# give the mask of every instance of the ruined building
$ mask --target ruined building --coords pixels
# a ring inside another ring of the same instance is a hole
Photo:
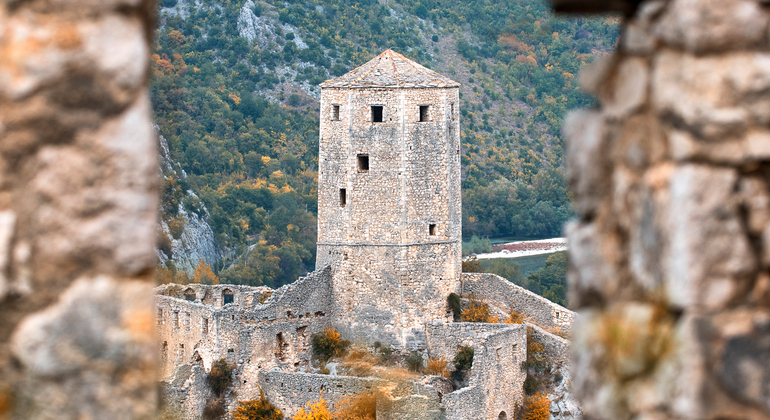
[[[525,324],[455,323],[446,302],[450,292],[471,295],[490,304],[500,318],[515,310],[531,320],[532,337],[543,343],[552,366],[567,378],[567,341],[545,330],[568,333],[574,313],[492,274],[461,274],[461,230],[458,84],[390,50],[347,74],[322,84],[319,167],[318,270],[280,289],[225,285],[167,285],[157,288],[157,319],[161,342],[162,373],[168,404],[188,418],[198,418],[212,395],[204,377],[214,361],[224,357],[235,366],[234,385],[225,397],[228,413],[236,408],[238,400],[258,399],[260,390],[288,416],[322,396],[333,405],[343,396],[379,390],[377,419],[511,419],[523,400],[528,333]],[[375,343],[392,346],[401,353],[417,350],[425,356],[451,360],[463,344],[476,348],[468,382],[457,391],[440,378],[395,383],[385,379],[320,373],[321,367],[312,361],[310,337],[331,327],[358,346],[372,348]],[[571,403],[560,418],[579,416],[579,409]]]

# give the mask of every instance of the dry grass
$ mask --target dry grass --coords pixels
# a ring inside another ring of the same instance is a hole
[[[543,329],[546,331],[550,333],[558,336],[565,339],[570,340],[570,336],[568,332],[562,330],[561,328],[557,327],[544,327]]]
[[[376,416],[376,395],[371,393],[366,393],[342,398],[336,405],[337,407],[334,413],[334,420],[375,420]]]
[[[433,357],[429,357],[427,361],[427,370],[429,374],[441,376],[448,377],[449,374],[447,368],[448,363],[443,357],[437,358]]]

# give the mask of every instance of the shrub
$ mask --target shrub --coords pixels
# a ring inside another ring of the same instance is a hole
[[[525,317],[521,314],[517,312],[513,311],[511,311],[508,318],[506,319],[505,323],[514,324],[521,324],[525,322]]]
[[[213,420],[218,418],[224,415],[226,411],[224,398],[220,397],[215,400],[208,402],[204,408],[202,415],[202,418],[208,420]]]
[[[523,387],[524,390],[527,395],[531,395],[537,391],[538,385],[538,381],[532,376],[528,374],[524,382]]]
[[[455,320],[459,320],[462,313],[461,299],[459,295],[455,293],[450,293],[447,298],[447,303],[449,307],[453,312],[453,317],[454,315]]]
[[[473,361],[474,353],[474,349],[469,346],[461,346],[453,360],[454,365],[457,370],[466,370],[471,368]]]
[[[525,398],[525,409],[524,420],[548,420],[550,417],[550,410],[551,400],[544,394],[539,392],[534,395]]]
[[[478,301],[472,299],[467,306],[462,312],[461,316],[461,320],[467,322],[474,322],[497,323],[498,321],[496,316],[491,315],[489,305],[484,302]]]
[[[427,361],[427,370],[430,374],[435,375],[444,376],[448,376],[447,367],[448,362],[442,357],[441,358],[429,357]]]
[[[334,356],[340,356],[344,354],[350,344],[349,340],[343,340],[338,332],[333,329],[326,328],[323,333],[317,334],[313,334],[311,337],[312,347],[314,356],[318,357],[320,360],[325,361]]]
[[[422,369],[423,365],[423,357],[417,352],[415,351],[406,356],[404,362],[407,369],[414,372],[418,372]]]
[[[485,271],[481,264],[477,260],[475,256],[472,256],[462,261],[461,266],[461,271],[465,273],[481,273]]]
[[[376,416],[376,396],[373,394],[360,394],[342,398],[337,404],[337,409],[334,413],[334,420],[375,420]]]
[[[217,396],[221,396],[230,386],[232,377],[232,367],[228,364],[224,358],[222,358],[214,362],[207,378],[207,381],[212,390]]]
[[[233,420],[282,420],[283,416],[282,412],[267,400],[262,390],[260,388],[260,399],[239,402],[239,405],[233,413]]]
[[[379,349],[380,354],[382,362],[385,362],[389,361],[393,353],[393,348],[389,346],[381,346]]]
[[[295,420],[333,420],[333,416],[329,411],[325,401],[322,397],[318,402],[308,404],[308,408],[307,411],[303,408],[291,419]]]
[[[185,223],[184,218],[174,218],[168,222],[169,231],[174,239],[179,239],[184,231]]]
[[[532,331],[532,327],[527,327],[527,356],[526,365],[528,369],[532,369],[539,373],[544,373],[549,370],[549,364],[546,358],[544,345],[536,340]]]
[[[173,258],[172,245],[171,241],[165,233],[159,230],[157,240],[157,247],[168,259]]]

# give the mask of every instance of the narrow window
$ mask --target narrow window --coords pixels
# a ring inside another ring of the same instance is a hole
[[[371,106],[372,118],[372,122],[383,122],[383,106]]]
[[[423,106],[419,106],[419,121],[421,122],[425,122],[429,121],[429,106],[425,105]]]
[[[163,317],[163,310],[160,308],[158,308],[157,319],[157,323],[159,326],[162,325]]]
[[[163,360],[167,359],[168,355],[168,342],[166,341],[164,341],[162,345],[162,358]]]
[[[429,224],[429,235],[434,236],[436,235],[436,224]]]
[[[346,205],[346,189],[340,189],[339,191],[340,205],[341,207],[345,207]]]
[[[229,289],[225,289],[223,292],[223,305],[229,304],[234,302],[234,298],[233,293]]]
[[[358,172],[368,172],[369,170],[369,156],[367,155],[359,155],[357,156],[358,168]]]
[[[339,121],[340,119],[340,106],[338,105],[332,105],[332,112],[331,119],[334,121]]]
[[[204,335],[208,334],[208,319],[206,318],[202,318],[202,334]]]
[[[173,324],[174,328],[179,328],[179,312],[177,311],[175,311],[173,317]]]
[[[454,121],[454,103],[451,103],[450,106],[450,120]]]
[[[184,344],[180,344],[179,347],[179,360],[182,361],[184,360],[185,355]]]

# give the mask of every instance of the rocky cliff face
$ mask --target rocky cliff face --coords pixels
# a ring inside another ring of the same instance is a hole
[[[179,203],[173,218],[167,218],[162,216],[159,222],[159,235],[164,236],[168,241],[161,237],[160,242],[168,245],[159,247],[156,251],[159,262],[168,268],[171,262],[177,270],[192,275],[200,259],[211,266],[218,260],[220,255],[215,243],[213,230],[208,222],[209,218],[208,210],[192,190],[188,189],[184,193],[184,199]],[[158,136],[159,140],[161,177],[165,179],[172,177],[186,182],[186,174],[179,164],[170,157],[168,145],[163,136]],[[187,200],[195,203],[195,208],[182,204]]]

